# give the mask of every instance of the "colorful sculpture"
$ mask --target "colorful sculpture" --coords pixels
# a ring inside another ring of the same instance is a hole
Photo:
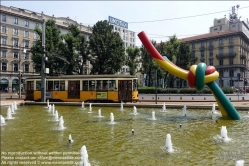
[[[240,120],[240,116],[236,109],[235,108],[226,96],[216,83],[215,80],[219,77],[219,73],[216,70],[214,66],[209,66],[207,67],[205,63],[200,63],[197,65],[193,65],[191,66],[189,71],[183,69],[179,67],[174,64],[166,57],[162,57],[150,41],[144,31],[143,31],[138,34],[139,38],[149,53],[157,63],[167,71],[172,74],[182,79],[187,80],[188,80],[188,83],[191,88],[196,88],[198,92],[199,91],[203,91],[204,85],[208,86],[212,92],[217,102],[222,115],[222,116],[226,117],[230,117],[232,119],[236,120]]]

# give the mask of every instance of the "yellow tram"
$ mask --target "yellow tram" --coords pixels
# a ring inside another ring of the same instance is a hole
[[[46,99],[53,101],[76,102],[88,102],[86,101],[93,102],[134,102],[138,101],[138,79],[136,76],[124,75],[65,75],[61,76],[46,76]],[[41,101],[41,76],[38,77],[26,78],[26,85],[25,90],[26,96],[25,100],[37,101]]]

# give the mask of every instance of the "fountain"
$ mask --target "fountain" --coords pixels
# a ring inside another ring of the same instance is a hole
[[[47,101],[47,107],[49,107],[49,98]]]
[[[12,116],[12,111],[10,107],[8,107],[7,114],[6,120],[7,119],[14,119]]]
[[[185,104],[183,108],[182,107],[183,112],[183,116],[186,116],[187,115],[187,111],[186,108],[187,108]]]
[[[61,116],[59,120],[59,126],[58,130],[63,130],[64,128],[64,123],[63,116]]]
[[[0,118],[1,122],[0,120],[0,126],[2,126],[6,125],[5,118],[1,115],[0,114]]]
[[[137,115],[137,109],[135,105],[133,108],[133,114],[136,115]]]
[[[236,162],[236,166],[244,166],[244,160],[239,160],[237,161]]]
[[[89,103],[89,112],[87,113],[92,113],[92,103]]]
[[[162,107],[162,112],[166,112],[166,107],[165,102]]]
[[[51,112],[51,108],[52,109],[50,104],[48,107],[48,112]]]
[[[11,106],[11,113],[14,114],[15,114],[14,103],[12,103]]]
[[[156,120],[155,115],[155,111],[152,111],[152,116],[151,120]]]
[[[84,144],[81,149],[81,157],[80,166],[91,166],[90,162],[89,164],[87,149],[86,151],[86,147]]]
[[[173,149],[171,139],[171,135],[169,134],[167,134],[166,139],[166,151],[169,152],[173,152]]]
[[[17,110],[17,104],[15,100],[14,103],[14,109]]]
[[[82,109],[85,109],[84,100],[82,103]]]
[[[71,134],[69,134],[69,143],[72,143],[73,141]]]
[[[54,115],[55,107],[53,103],[52,108],[52,115]]]
[[[123,111],[123,102],[121,100],[121,105],[120,110]]]
[[[59,121],[58,115],[58,111],[56,109],[54,117],[54,121]]]
[[[227,135],[227,131],[226,126],[222,126],[221,131],[221,139],[225,141],[229,140],[228,136]]]
[[[134,135],[134,129],[132,129],[132,135]]]
[[[98,112],[98,117],[104,117],[102,116],[101,115],[101,109],[99,109]]]
[[[114,120],[114,116],[112,112],[110,114],[110,124],[115,124]]]

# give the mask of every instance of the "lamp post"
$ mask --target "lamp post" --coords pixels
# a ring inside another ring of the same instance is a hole
[[[156,105],[157,103],[157,68],[156,70],[155,79],[156,83],[155,81],[156,91]]]
[[[45,102],[46,100],[45,91],[46,89],[45,78],[46,80],[45,75],[45,21],[43,18],[42,33],[42,43],[43,53],[42,58],[41,62],[42,60],[41,71],[41,102]]]
[[[19,70],[19,98],[21,98],[21,74],[22,70]]]

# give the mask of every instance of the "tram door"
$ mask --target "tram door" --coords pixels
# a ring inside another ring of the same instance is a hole
[[[34,81],[27,81],[26,86],[26,95],[25,93],[26,97],[25,95],[25,100],[34,100]]]
[[[73,99],[80,99],[80,81],[68,81],[68,98]]]
[[[132,81],[130,80],[119,80],[118,83],[118,96],[120,101],[132,101]]]

